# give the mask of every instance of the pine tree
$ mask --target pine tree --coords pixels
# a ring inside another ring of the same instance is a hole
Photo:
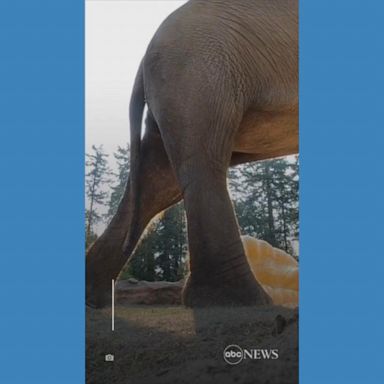
[[[229,183],[241,232],[267,241],[274,246],[293,254],[292,241],[297,240],[298,234],[298,157],[293,158],[289,157],[270,160],[254,163],[245,164],[237,167],[229,173]]]
[[[177,204],[166,211],[160,221],[157,233],[158,233],[158,251],[156,259],[156,264],[160,270],[159,274],[162,280],[173,281],[179,280],[183,277],[183,273],[185,269],[184,265],[186,256],[186,239],[185,218],[184,209],[182,204]]]
[[[272,166],[273,170],[271,183],[272,187],[272,198],[275,203],[275,210],[274,215],[276,219],[276,245],[288,252],[292,252],[291,240],[298,230],[298,164],[296,160],[292,161],[288,161],[284,158],[273,160]]]
[[[139,280],[153,281],[157,280],[155,257],[157,247],[158,237],[156,231],[149,231],[147,235],[143,238],[128,265],[125,267],[121,278],[133,277]]]
[[[108,223],[112,219],[116,212],[121,199],[124,193],[127,183],[129,174],[130,162],[130,149],[128,143],[125,148],[119,146],[117,150],[113,155],[116,161],[117,165],[117,172],[113,173],[115,178],[116,182],[111,188],[111,192],[109,201],[108,206],[108,210],[104,217]]]
[[[86,209],[86,242],[87,247],[95,237],[94,228],[95,225],[102,220],[102,216],[100,212],[101,207],[105,206],[108,195],[104,188],[109,181],[109,177],[111,173],[107,160],[108,155],[103,152],[102,146],[97,147],[93,145],[91,154],[86,154],[86,166],[88,170],[85,183],[86,189],[87,204],[89,208]]]
[[[187,245],[185,216],[183,204],[179,203],[165,211],[162,217],[156,220],[149,229],[137,248],[132,259],[124,271],[122,277],[134,277],[140,280],[146,280],[151,281],[155,280],[176,281],[182,279],[185,275],[186,271]]]
[[[230,188],[239,225],[242,233],[259,238],[266,239],[268,230],[267,209],[267,201],[263,181],[265,177],[265,171],[263,163],[248,163],[236,167],[235,172],[230,174],[231,179],[229,181]]]
[[[274,172],[273,165],[270,161],[266,161],[260,164],[263,166],[262,181],[263,179],[263,188],[265,192],[266,201],[267,207],[267,229],[264,236],[267,241],[273,246],[278,246],[278,245],[275,233],[276,231],[275,226],[274,207],[274,203],[273,178],[274,177],[273,170]]]

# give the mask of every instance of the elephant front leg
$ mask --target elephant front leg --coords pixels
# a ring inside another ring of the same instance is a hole
[[[184,200],[187,214],[190,257],[190,274],[183,292],[183,301],[185,305],[193,307],[198,306],[225,305],[264,305],[272,301],[255,279],[248,264],[241,241],[237,222],[227,188],[226,179],[226,166],[216,166],[206,158],[206,161],[200,161],[187,167],[182,173],[181,180],[184,187]]]

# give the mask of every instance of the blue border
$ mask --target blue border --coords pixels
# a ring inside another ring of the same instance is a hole
[[[382,346],[383,340],[383,228],[384,207],[383,200],[383,155],[384,151],[383,98],[384,83],[383,78],[383,24],[384,4],[379,1],[331,0],[311,1],[301,0],[300,5],[300,150],[301,154],[300,203],[301,220],[300,301],[300,382],[313,384],[350,383],[384,383]]]
[[[83,28],[84,6],[82,1],[35,1],[19,0],[0,3],[0,36],[1,94],[0,103],[1,182],[0,300],[1,310],[0,383],[84,383],[84,312],[83,197],[84,43]],[[378,1],[330,1],[312,2],[302,0],[300,7],[300,67],[301,220],[300,383],[383,383],[384,379],[381,367],[383,267],[382,247],[383,187],[383,133],[382,114],[383,96],[382,3]]]
[[[66,0],[18,0],[0,2],[0,62],[1,70],[0,93],[1,193],[0,290],[1,322],[0,355],[0,383],[63,383],[67,384],[84,383],[84,252],[83,195],[84,119],[84,1]]]

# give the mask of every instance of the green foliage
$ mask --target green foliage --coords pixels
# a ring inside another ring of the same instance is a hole
[[[163,217],[160,221],[157,230],[158,239],[157,246],[158,248],[156,261],[159,268],[158,276],[163,280],[172,281],[180,280],[183,276],[184,266],[187,250],[186,230],[185,223],[185,217],[183,204],[177,204],[165,212]]]
[[[272,245],[293,254],[295,250],[292,244],[298,241],[299,223],[298,190],[298,156],[292,159],[282,158],[241,165],[231,170],[229,176],[229,183],[241,232],[267,241]]]
[[[104,217],[108,223],[112,219],[116,212],[121,199],[125,190],[128,179],[129,174],[130,162],[130,158],[129,156],[130,152],[128,143],[125,148],[119,146],[117,150],[113,155],[116,161],[118,170],[117,169],[117,173],[112,173],[115,178],[115,183],[111,187],[111,192],[109,201],[108,206],[108,210]]]
[[[128,277],[133,277],[139,280],[153,281],[157,280],[156,269],[155,255],[154,251],[156,247],[157,238],[156,233],[153,233],[143,239],[137,249],[132,260],[130,262],[124,269],[121,278]]]
[[[85,177],[85,186],[86,196],[90,205],[86,210],[86,241],[89,242],[94,232],[94,225],[102,220],[102,216],[98,210],[105,205],[109,193],[104,189],[106,184],[110,182],[109,176],[112,175],[107,161],[108,155],[103,152],[102,146],[97,147],[93,145],[91,154],[86,154],[86,167],[87,171]]]
[[[177,281],[183,278],[186,273],[187,246],[185,217],[183,204],[179,203],[164,212],[163,217],[157,220],[140,243],[131,262],[127,265],[122,276],[128,276],[150,281],[158,280]]]

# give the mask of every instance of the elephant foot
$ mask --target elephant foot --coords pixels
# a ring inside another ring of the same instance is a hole
[[[193,278],[190,276],[187,281],[182,294],[183,304],[188,307],[230,306],[260,306],[272,304],[272,300],[253,276],[247,275],[246,279],[243,277],[229,281],[228,280],[212,279],[203,283],[201,281],[195,283]]]

